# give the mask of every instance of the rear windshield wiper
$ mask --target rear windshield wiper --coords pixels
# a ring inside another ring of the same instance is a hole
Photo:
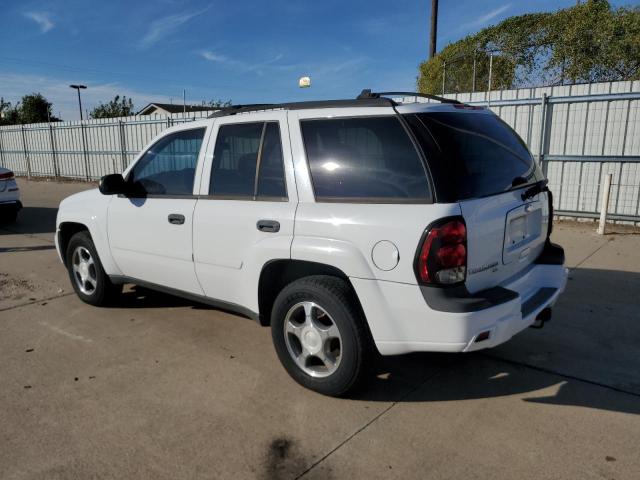
[[[522,193],[521,196],[522,200],[524,201],[537,195],[538,194],[548,190],[547,184],[549,180],[546,179],[538,181],[529,188]]]

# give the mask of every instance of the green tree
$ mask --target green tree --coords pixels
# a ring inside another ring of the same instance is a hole
[[[117,94],[114,99],[105,104],[101,103],[90,112],[90,117],[95,119],[100,118],[113,118],[134,115],[134,106],[131,99],[124,96],[122,98]]]
[[[47,122],[52,121],[60,121],[52,115],[52,103],[47,100],[41,93],[34,93],[32,94],[23,96],[21,100],[16,107],[18,116],[18,122],[23,124]]]
[[[0,125],[10,125],[18,123],[18,112],[16,108],[9,102],[5,102],[4,98],[0,98]]]
[[[419,91],[427,93],[438,93],[442,91],[443,70],[445,70],[445,91],[450,92],[471,91],[473,86],[473,66],[475,58],[476,72],[476,90],[486,90],[488,86],[489,60],[493,53],[493,63],[491,85],[492,89],[510,88],[527,85],[626,80],[640,79],[640,7],[612,9],[607,0],[589,0],[584,3],[552,13],[528,14],[509,18],[498,24],[484,29],[447,46],[432,59],[421,64],[417,81]]]
[[[214,108],[224,108],[232,105],[232,104],[231,100],[224,101],[221,99],[214,99],[210,101],[209,101],[208,105]]]

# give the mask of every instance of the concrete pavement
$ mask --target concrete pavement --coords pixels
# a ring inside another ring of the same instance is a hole
[[[527,330],[497,349],[464,355],[424,354],[381,359],[369,387],[358,398],[342,400],[323,397],[302,388],[290,380],[278,362],[267,330],[239,317],[144,289],[129,289],[118,308],[95,309],[80,302],[72,292],[67,276],[52,247],[56,206],[61,198],[88,185],[20,181],[25,207],[17,224],[0,231],[0,479],[102,478],[336,478],[594,478],[637,479],[640,475],[640,235],[631,233],[597,236],[594,224],[557,226],[553,238],[565,247],[572,277],[551,321],[543,330]]]

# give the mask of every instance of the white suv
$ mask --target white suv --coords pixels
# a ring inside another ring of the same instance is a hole
[[[209,118],[163,130],[123,173],[103,177],[99,189],[70,196],[61,203],[57,219],[56,245],[80,299],[96,306],[114,300],[124,283],[134,283],[213,305],[270,325],[277,354],[289,374],[302,385],[329,395],[344,395],[361,382],[375,349],[384,356],[419,351],[465,352],[496,346],[528,326],[537,325],[550,318],[550,308],[566,285],[563,249],[549,242],[552,216],[551,197],[541,170],[518,135],[489,110],[433,96],[433,103],[401,103],[396,92],[381,94],[365,91],[355,100],[344,100],[226,107]]]

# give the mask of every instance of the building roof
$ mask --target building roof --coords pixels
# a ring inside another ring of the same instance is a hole
[[[155,110],[161,109],[169,113],[180,113],[184,111],[189,112],[206,111],[215,110],[217,109],[210,106],[196,105],[188,105],[184,106],[180,104],[174,104],[158,103],[154,102],[149,104],[140,110],[136,115],[143,115],[153,113],[154,109]]]

